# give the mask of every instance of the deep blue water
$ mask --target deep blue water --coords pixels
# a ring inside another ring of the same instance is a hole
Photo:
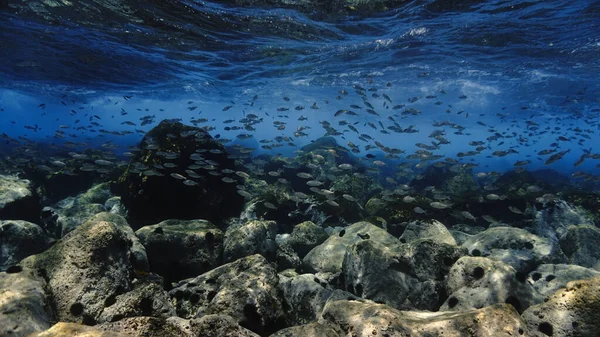
[[[146,131],[163,119],[180,117],[185,124],[192,118],[203,118],[211,134],[238,142],[236,135],[247,132],[255,137],[243,143],[257,148],[257,152],[292,154],[294,150],[325,134],[324,120],[342,134],[335,137],[345,147],[349,141],[361,147],[360,158],[369,153],[383,155],[378,148],[364,150],[375,142],[406,151],[404,157],[419,149],[415,144],[439,141],[429,137],[434,130],[440,130],[449,143],[440,145],[433,153],[480,165],[475,171],[509,170],[516,161],[530,160],[527,169],[550,168],[569,173],[584,172],[598,177],[600,160],[592,158],[600,151],[600,1],[372,1],[373,9],[343,1],[322,2],[236,1],[20,1],[0,1],[0,131],[15,144],[75,142],[81,147],[110,143],[125,147],[138,142]],[[254,130],[226,131],[249,113],[264,119]],[[271,140],[277,136],[291,137],[291,143],[271,150],[261,148],[260,140]],[[473,150],[472,141],[482,141],[485,148],[473,156],[456,158],[458,153]],[[551,154],[569,150],[562,159],[552,164],[544,165]],[[141,126],[141,116],[155,116],[153,123]],[[358,115],[334,114],[341,109],[353,110]],[[410,132],[398,133],[388,128],[395,125]],[[358,133],[339,123],[342,119],[356,128]],[[365,99],[378,115],[366,112]],[[581,165],[573,165],[585,153],[589,154]],[[494,151],[511,151],[505,156],[494,155]],[[359,134],[367,134],[373,139],[359,140]],[[547,156],[537,154],[548,149],[555,151]],[[294,134],[301,126],[306,136]],[[126,131],[124,136],[106,133]]]

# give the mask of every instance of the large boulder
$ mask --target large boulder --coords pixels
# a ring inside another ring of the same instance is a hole
[[[342,266],[347,247],[368,237],[369,239],[386,246],[398,245],[400,242],[394,237],[384,230],[367,222],[358,222],[329,237],[326,241],[312,249],[303,259],[303,266],[309,272],[317,272],[322,273],[339,274],[342,270]]]
[[[565,288],[561,289],[552,295],[543,303],[532,306],[525,311],[522,316],[530,331],[538,333],[534,336],[544,336],[565,337],[569,336],[588,337],[597,337],[600,330],[600,321],[598,314],[600,311],[600,277],[596,277],[591,279],[569,282]]]
[[[44,231],[36,224],[20,220],[0,220],[0,272],[17,263],[27,256],[39,253],[47,249],[50,245],[51,241]]]
[[[437,310],[439,306],[445,299],[443,290],[445,276],[454,262],[467,253],[466,249],[426,239],[416,240],[404,245],[385,245],[369,239],[365,239],[352,245],[347,248],[342,268],[343,279],[347,290],[359,296],[400,309]]]
[[[317,225],[310,221],[306,221],[294,226],[288,242],[300,258],[304,258],[310,250],[324,242],[329,236],[323,227]]]
[[[568,263],[594,269],[600,271],[600,229],[592,225],[572,225],[567,227],[566,231],[560,239],[560,246],[567,258]]]
[[[551,199],[548,204],[544,204],[542,208],[534,213],[534,220],[532,224],[532,232],[540,236],[546,237],[556,241],[565,234],[568,226],[573,225],[586,224],[590,225],[593,224],[590,214],[581,207],[577,207],[561,199]]]
[[[257,254],[261,254],[270,261],[275,260],[277,248],[276,240],[277,231],[278,227],[276,222],[272,221],[258,220],[252,220],[245,223],[231,226],[226,230],[224,239],[223,258],[224,262],[230,262],[249,255]]]
[[[146,250],[152,271],[161,275],[169,282],[196,276],[217,267],[221,262],[223,246],[223,232],[207,220],[176,220],[172,219],[163,221],[158,224],[140,228],[136,233]]]
[[[30,221],[35,223],[39,222],[41,209],[39,197],[33,188],[31,181],[24,179],[20,179],[14,176],[0,175],[0,219],[10,219]]]
[[[543,299],[531,285],[518,277],[515,269],[501,262],[482,257],[472,257],[466,256],[459,259],[450,270],[446,284],[446,292],[450,295],[440,309],[444,311],[453,310],[466,310],[477,309],[499,303],[507,303],[513,305],[517,311],[521,312],[533,304],[540,303]]]
[[[286,314],[288,325],[297,325],[306,324],[317,320],[325,304],[334,290],[326,288],[327,285],[325,281],[321,280],[312,274],[305,274],[288,277],[280,274],[280,280],[279,285],[285,305],[284,307]]]
[[[278,276],[275,270],[262,255],[257,254],[242,258],[214,269],[195,278],[179,281],[169,293],[174,300],[177,312],[180,317],[188,319],[208,314],[223,314],[231,316],[242,326],[262,335],[271,333],[283,327],[285,319],[281,300],[278,295]]]
[[[386,305],[366,302],[340,300],[328,302],[322,314],[325,322],[339,327],[344,332],[339,336],[397,336],[401,337],[420,336],[487,337],[504,337],[527,336],[526,326],[512,306],[505,304],[500,304],[474,310],[455,312],[434,312],[400,311],[391,308]]]
[[[51,316],[44,288],[45,284],[44,280],[38,277],[34,276],[32,271],[18,267],[11,267],[8,272],[0,272],[0,336],[23,337],[27,336],[32,333],[47,330],[50,326]]]
[[[596,276],[600,276],[600,272],[595,270],[575,265],[559,264],[544,264],[537,267],[534,271],[530,272],[527,278],[527,282],[542,296],[546,297],[551,295],[558,290],[565,287],[568,282],[596,277]]]
[[[244,198],[237,193],[236,184],[230,182],[243,179],[234,173],[222,173],[225,169],[235,173],[235,164],[223,146],[217,142],[203,129],[184,125],[180,123],[165,120],[146,134],[141,143],[141,150],[135,154],[125,172],[119,179],[118,183],[113,186],[128,211],[128,221],[135,228],[150,224],[155,224],[167,219],[206,219],[217,224],[230,216],[238,216],[244,203]],[[230,180],[222,179],[227,176]]]
[[[508,227],[493,227],[472,236],[465,241],[462,246],[468,249],[471,256],[481,256],[500,261],[513,267],[518,272],[525,275],[542,263],[559,263],[564,261],[564,257],[557,243],[547,238],[537,236],[523,229]]]
[[[34,269],[45,278],[52,306],[59,321],[93,324],[99,320],[104,309],[110,302],[111,297],[125,292],[133,288],[131,283],[133,268],[130,260],[132,243],[127,234],[120,226],[112,222],[92,219],[81,225],[61,239],[54,245],[43,253],[31,256],[21,261],[20,265]]]
[[[171,303],[167,292],[163,289],[161,285],[153,282],[138,282],[133,285],[133,289],[125,293],[111,296],[105,300],[105,307],[99,317],[98,321],[103,322],[113,322],[128,317],[147,316],[161,318],[168,318],[176,315],[175,309]]]

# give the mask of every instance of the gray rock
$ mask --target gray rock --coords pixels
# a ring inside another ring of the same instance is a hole
[[[325,230],[325,229],[317,225],[310,221],[306,221],[295,226],[291,234],[288,242],[297,253],[300,258],[304,258],[308,253],[311,250],[315,247],[323,243],[329,236]]]
[[[544,205],[544,208],[534,213],[534,221],[532,225],[532,232],[538,235],[549,238],[556,241],[565,234],[568,226],[573,225],[585,224],[592,225],[593,223],[587,211],[580,207],[577,207],[570,204],[563,200],[557,199],[552,199],[548,205]]]
[[[233,317],[237,323],[244,327],[262,335],[271,333],[283,327],[284,315],[281,300],[278,296],[278,276],[275,270],[262,255],[255,254],[221,266],[195,278],[180,281],[169,293],[176,304],[176,309],[179,316],[186,319],[211,314],[224,314]]]
[[[93,222],[104,221],[111,222],[118,226],[120,230],[124,232],[127,238],[131,243],[131,247],[128,249],[130,254],[129,259],[133,268],[137,271],[150,271],[146,249],[129,225],[124,217],[116,213],[102,212],[91,217],[88,221]]]
[[[540,237],[522,229],[510,227],[494,227],[470,237],[462,246],[467,248],[471,256],[480,256],[487,257],[491,259],[501,261],[515,268],[518,272],[526,274],[541,264],[548,263],[560,263],[564,261],[564,256],[556,243],[547,238]]]
[[[288,242],[284,242],[286,243],[279,244],[277,248],[276,255],[276,261],[278,271],[289,269],[298,269],[301,267],[302,263],[301,259]]]
[[[36,224],[21,220],[0,220],[0,271],[4,271],[7,268],[17,263],[27,256],[39,253],[47,249],[51,245],[51,240],[42,229]]]
[[[105,307],[99,317],[98,321],[105,322],[113,322],[126,317],[147,316],[162,318],[167,318],[176,315],[175,309],[171,303],[167,292],[159,285],[155,283],[144,282],[136,285],[134,285],[134,289],[123,294],[115,295],[108,297],[105,301]]]
[[[429,239],[434,241],[451,245],[455,245],[457,244],[454,238],[444,224],[436,220],[431,220],[427,221],[417,220],[409,223],[405,229],[400,239],[401,242],[406,243],[419,239]]]
[[[303,325],[295,326],[283,329],[269,336],[270,337],[314,337],[318,336],[321,337],[341,337],[345,336],[340,328],[336,326],[329,324],[325,324],[318,322],[314,322]]]
[[[526,326],[512,306],[505,304],[500,304],[479,309],[459,312],[433,312],[399,311],[382,304],[343,300],[339,301],[328,302],[323,312],[323,318],[325,322],[339,327],[343,332],[342,336],[396,336],[400,337],[421,336],[484,337],[504,337],[527,336]]]
[[[156,336],[165,337],[193,337],[192,333],[189,329],[189,320],[178,319],[177,317],[169,318],[170,319],[144,316],[146,317],[128,317],[112,322],[108,322],[96,325],[95,327],[101,331],[122,333],[130,337],[152,337]],[[188,326],[188,330],[184,328]]]
[[[595,270],[575,265],[559,264],[543,264],[538,267],[528,275],[527,280],[540,295],[546,297],[551,295],[558,290],[565,287],[568,282],[600,276],[600,272]]]
[[[199,275],[218,266],[221,262],[223,246],[223,233],[215,225],[205,220],[165,220],[158,224],[140,228],[136,233],[145,248],[149,258],[151,270],[166,278],[167,282],[175,281]]]
[[[256,220],[252,220],[240,225],[235,225],[228,228],[225,233],[223,253],[223,258],[224,262],[230,262],[246,256],[257,254],[261,254],[270,261],[275,261],[277,246],[275,239],[277,234],[277,223],[273,221]]]
[[[399,309],[407,309],[436,310],[444,298],[440,298],[444,284],[444,278],[451,266],[457,259],[466,254],[466,249],[425,239],[413,241],[409,244],[403,245],[384,245],[372,240],[365,240],[355,243],[347,249],[342,268],[346,289],[358,296],[386,304]]]
[[[456,230],[452,229],[454,230],[449,230],[455,240],[457,245],[461,245],[471,237],[472,235],[466,233],[458,230]]]
[[[449,296],[440,309],[442,311],[479,309],[493,304],[506,303],[513,305],[517,311],[521,312],[530,306],[542,302],[543,298],[530,284],[518,279],[514,268],[501,262],[482,257],[470,257],[466,256],[459,259],[452,267],[448,275],[446,290]]]
[[[108,212],[121,215],[125,215],[120,204],[120,198],[115,199],[110,192],[110,187],[108,183],[102,183],[92,187],[85,192],[73,197],[69,197],[58,202],[52,209],[57,216],[57,235],[61,237],[65,235],[95,215],[102,212]]]
[[[23,220],[33,222],[38,222],[40,217],[40,212],[41,208],[39,202],[39,197],[33,189],[32,183],[28,180],[19,178],[14,176],[0,175],[0,219],[6,219]]]
[[[591,279],[569,282],[565,288],[559,290],[551,296],[543,303],[532,306],[523,313],[522,317],[531,332],[536,332],[532,335],[541,337],[545,336],[564,337],[568,336],[589,337],[597,337],[600,330],[600,321],[598,313],[600,312],[600,277],[596,277]]]
[[[600,271],[600,229],[599,229],[592,225],[573,225],[567,227],[566,231],[560,239],[560,246],[567,258],[568,263],[594,269]]]
[[[44,291],[45,283],[43,279],[34,276],[31,270],[16,268],[11,268],[10,273],[0,272],[0,336],[24,337],[32,333],[42,331],[48,329],[50,325],[51,316]]]
[[[313,272],[339,274],[342,269],[342,265],[347,247],[354,243],[361,241],[367,237],[371,240],[384,245],[390,246],[399,244],[399,240],[388,233],[388,232],[367,222],[358,222],[329,237],[326,241],[312,249],[303,259],[303,265],[308,272]]]
[[[131,289],[131,282],[133,269],[130,260],[130,253],[131,242],[128,238],[127,233],[114,223],[105,221],[88,221],[72,231],[43,253],[31,256],[21,261],[20,265],[36,269],[46,280],[51,302],[58,320],[68,322],[82,322],[90,324],[98,321],[108,299],[115,294],[123,293]]]
[[[304,274],[291,277],[287,277],[280,274],[280,278],[279,287],[283,294],[283,298],[286,304],[285,307],[286,316],[288,325],[298,325],[310,323],[318,319],[325,304],[332,294],[334,290],[325,288],[327,284],[312,274]]]

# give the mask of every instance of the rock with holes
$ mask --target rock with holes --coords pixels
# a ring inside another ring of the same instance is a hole
[[[434,241],[451,245],[456,245],[456,241],[444,224],[436,220],[430,220],[426,221],[422,220],[417,220],[409,223],[405,229],[400,239],[401,242],[406,243],[419,239],[429,239]]]
[[[62,237],[95,215],[102,212],[108,212],[118,214],[124,217],[125,213],[120,205],[120,199],[115,200],[110,191],[110,187],[108,183],[102,183],[94,186],[82,193],[74,197],[69,197],[58,202],[52,209],[57,216],[56,223],[55,233],[58,237]]]
[[[426,239],[412,241],[408,244],[384,245],[372,240],[363,240],[355,243],[347,248],[342,269],[342,274],[347,290],[361,297],[384,303],[398,309],[407,309],[436,310],[444,299],[442,296],[445,276],[454,262],[466,253],[466,249]]]
[[[600,310],[600,277],[594,277],[594,278],[569,282],[565,288],[559,290],[552,295],[543,303],[532,306],[525,311],[522,316],[530,331],[536,332],[535,336],[545,337],[544,336],[564,337],[568,336],[589,337],[597,337],[600,330],[600,319],[598,319]]]
[[[599,229],[592,225],[573,225],[567,227],[566,232],[560,239],[560,246],[567,258],[568,263],[594,269],[600,271],[600,229]]]
[[[105,307],[99,317],[98,321],[105,322],[113,322],[126,317],[147,316],[167,318],[176,315],[175,309],[171,303],[167,292],[163,289],[161,285],[153,282],[137,282],[131,291],[121,294],[114,294],[106,299],[104,303]]]
[[[0,336],[4,336],[23,337],[35,332],[46,330],[50,327],[51,315],[44,290],[45,282],[44,280],[34,275],[31,270],[21,268],[17,266],[13,266],[5,272],[0,272]]]
[[[257,337],[260,336],[242,327],[232,318],[226,315],[205,315],[201,317],[187,320],[175,316],[170,318],[142,317],[138,317],[126,318],[115,322],[99,324],[98,328],[104,331],[112,331],[126,334],[131,337],[145,337],[149,336],[172,337],[195,337],[199,336],[208,337]]]
[[[159,274],[165,278],[167,283],[199,275],[218,266],[221,261],[223,246],[223,232],[210,222],[203,220],[166,220],[157,224],[140,228],[136,233],[146,250],[150,263],[151,271]]]
[[[129,249],[129,260],[135,271],[141,271],[145,272],[149,271],[149,264],[146,250],[138,237],[129,225],[124,217],[116,213],[102,212],[91,217],[88,221],[93,222],[105,221],[110,222],[118,226],[121,231],[124,232],[131,245]]]
[[[131,337],[130,335],[122,333],[110,331],[103,331],[96,327],[78,324],[76,323],[59,322],[57,323],[49,329],[45,331],[30,335],[29,337]]]
[[[0,272],[11,266],[16,264],[27,256],[39,253],[47,249],[50,245],[52,241],[41,228],[36,224],[21,220],[0,220]]]
[[[290,244],[286,241],[278,245],[276,253],[276,258],[275,263],[276,261],[278,271],[282,271],[288,269],[298,269],[302,266],[302,261]]]
[[[237,260],[214,269],[195,278],[179,281],[169,293],[176,305],[177,312],[180,317],[187,318],[200,317],[207,314],[223,314],[231,316],[242,326],[262,335],[274,332],[283,326],[285,319],[281,300],[278,296],[278,276],[275,270],[262,255],[255,254]]]
[[[307,324],[289,327],[281,330],[269,336],[270,337],[298,337],[303,336],[310,337],[314,336],[325,337],[343,337],[344,335],[342,330],[337,326],[329,324],[318,322],[313,322]]]
[[[589,213],[581,207],[572,205],[561,199],[551,199],[546,203],[545,203],[543,208],[534,213],[534,220],[531,227],[532,232],[540,236],[546,237],[556,241],[566,233],[568,226],[584,224],[592,225],[593,223]]]
[[[507,304],[499,304],[479,309],[458,312],[454,311],[450,312],[399,311],[383,304],[367,302],[341,300],[328,302],[322,313],[324,322],[339,327],[342,331],[341,336],[397,336],[401,337],[420,336],[485,337],[504,337],[527,336],[527,328],[513,307]]]
[[[13,176],[0,175],[0,219],[6,219],[23,220],[33,222],[38,222],[40,218],[40,199],[35,191],[31,181]]]
[[[306,270],[313,273],[317,272],[324,273],[338,274],[342,271],[342,266],[347,247],[357,242],[367,239],[374,241],[386,246],[398,245],[400,242],[386,231],[367,222],[358,222],[330,236],[326,241],[312,249],[303,259],[303,265]]]
[[[525,279],[517,274],[515,269],[501,262],[482,257],[472,257],[466,256],[459,259],[450,270],[446,284],[446,292],[450,295],[439,310],[445,311],[450,310],[464,310],[477,309],[499,303],[507,303],[513,305],[517,311],[521,312],[530,306],[541,302],[543,299]]]
[[[261,254],[270,261],[274,261],[276,257],[277,245],[276,241],[277,229],[277,223],[273,221],[256,220],[252,220],[245,223],[230,226],[225,233],[223,253],[224,262],[230,262],[246,256],[257,254]]]
[[[31,256],[21,261],[20,266],[34,269],[46,279],[51,302],[58,320],[68,322],[91,324],[98,322],[104,309],[107,299],[115,294],[127,292],[132,288],[132,277],[133,267],[130,259],[132,242],[128,237],[128,233],[117,224],[107,221],[92,219],[73,230],[46,251],[37,255]]]
[[[327,288],[327,283],[312,274],[293,275],[287,276],[280,274],[280,278],[279,287],[283,295],[283,299],[285,303],[285,309],[287,321],[287,325],[298,325],[305,324],[317,320],[326,302],[330,297],[334,290]]]
[[[508,227],[494,227],[486,230],[471,237],[464,242],[462,246],[468,249],[471,256],[481,256],[500,261],[513,267],[518,272],[526,274],[539,265],[545,263],[559,263],[563,262],[565,258],[558,245],[549,239],[535,235],[523,229]]]
[[[600,272],[595,270],[575,265],[559,264],[544,264],[537,267],[534,271],[530,272],[527,278],[527,282],[542,296],[546,297],[551,295],[558,290],[565,287],[568,282],[600,276]]]
[[[288,240],[288,242],[296,252],[301,259],[305,257],[311,249],[323,243],[329,236],[323,227],[317,225],[310,221],[306,221],[295,226]]]

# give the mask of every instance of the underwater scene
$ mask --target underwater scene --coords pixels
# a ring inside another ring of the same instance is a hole
[[[600,9],[599,1],[419,0],[0,0],[0,337],[116,337],[247,336],[299,337],[387,336],[393,337],[600,336]]]

